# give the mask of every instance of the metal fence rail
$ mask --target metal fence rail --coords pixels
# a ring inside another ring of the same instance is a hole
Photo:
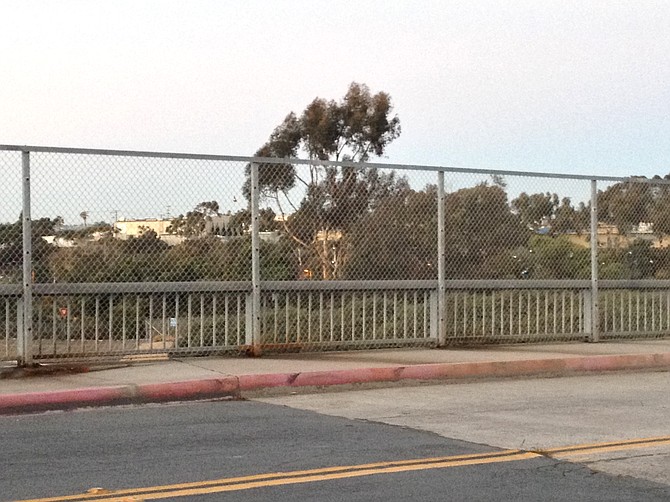
[[[43,285],[34,299],[33,322],[35,336],[32,347],[35,360],[115,358],[142,354],[202,355],[216,353],[242,354],[252,350],[250,283],[188,284],[157,283],[153,284],[106,284],[102,291],[96,291],[95,284]],[[265,283],[261,304],[261,344],[266,351],[341,350],[365,347],[438,346],[436,281],[378,281],[368,285],[324,282]],[[463,345],[573,341],[588,341],[590,291],[587,281],[567,281],[561,286],[555,281],[535,281],[531,284],[492,282],[486,287],[480,282],[450,281],[446,297],[446,339],[448,345]],[[651,338],[666,337],[670,332],[670,288],[661,288],[658,282],[639,282],[623,289],[614,281],[607,281],[600,293],[600,321],[603,339]],[[16,330],[20,327],[22,307],[19,296],[1,297],[0,310],[4,322],[2,360],[14,360],[16,347]]]
[[[461,344],[565,341],[570,340],[584,340],[587,334],[584,323],[584,296],[582,292],[571,290],[522,290],[484,291],[480,290],[455,292],[447,297],[447,341]]]
[[[24,364],[55,358],[99,358],[144,354],[250,353],[406,346],[426,346],[654,337],[670,334],[670,180],[626,178],[428,166],[249,157],[0,145],[0,168],[7,173],[0,216],[0,358]]]

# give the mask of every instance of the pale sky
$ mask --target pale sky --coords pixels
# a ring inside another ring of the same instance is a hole
[[[385,162],[611,175],[662,175],[670,172],[670,1],[520,1],[365,1],[276,0],[214,1],[65,1],[0,0],[0,143],[241,155],[252,155],[289,111],[301,112],[314,97],[341,99],[351,81],[367,83],[373,92],[384,90],[391,95],[402,125],[402,135],[388,148]]]

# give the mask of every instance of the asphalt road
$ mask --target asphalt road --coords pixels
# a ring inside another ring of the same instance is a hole
[[[649,481],[594,472],[586,466],[535,453],[465,441],[414,428],[329,415],[273,403],[230,401],[205,403],[99,409],[0,418],[0,501],[77,495],[95,488],[117,491],[92,493],[68,500],[223,500],[243,501],[256,500],[424,500],[669,500],[670,487]],[[308,400],[355,398],[362,392],[284,398]],[[448,394],[459,386],[432,386]],[[413,387],[398,390],[412,393]]]
[[[279,397],[263,401],[345,418],[373,421],[432,432],[446,437],[486,444],[501,448],[516,448],[530,450],[557,448],[568,445],[613,442],[629,439],[670,436],[670,372],[614,372],[605,374],[556,378],[513,379],[441,385],[430,385]],[[660,444],[654,447],[598,449],[569,458],[601,472],[650,480],[670,486],[670,444]]]

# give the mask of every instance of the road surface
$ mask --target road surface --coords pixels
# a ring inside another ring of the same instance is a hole
[[[670,499],[670,484],[667,480],[670,437],[668,422],[668,373],[633,374],[423,386],[290,396],[249,401],[232,401],[112,408],[8,417],[0,417],[0,500],[190,500],[205,501],[296,500],[510,500],[603,500],[658,501]],[[623,456],[622,465],[643,465],[652,461],[665,468],[663,476],[616,473],[590,461],[604,456]]]

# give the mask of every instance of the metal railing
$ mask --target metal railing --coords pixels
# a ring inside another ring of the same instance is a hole
[[[649,253],[665,254],[664,203],[669,181],[427,166],[0,145],[0,165],[9,172],[21,173],[21,204],[4,211],[21,215],[19,222],[0,225],[0,316],[4,323],[0,346],[0,358],[26,364],[49,358],[98,358],[140,354],[259,353],[263,351],[328,350],[416,345],[430,346],[599,339],[666,336],[670,331],[670,281],[670,268],[654,265]],[[164,189],[170,199],[151,199],[155,207],[168,201],[167,217],[133,220],[115,218],[112,224],[87,225],[87,205],[102,198],[108,209],[122,205],[146,212],[139,201],[162,192],[153,187],[164,178],[176,180]],[[581,202],[578,208],[546,192],[527,195],[534,183],[547,179]],[[246,197],[249,203],[233,213],[209,198],[212,185],[229,200]],[[288,175],[315,180],[305,191],[276,188],[278,178]],[[396,177],[398,170],[411,177],[429,175],[430,187],[411,189],[411,179]],[[654,232],[633,229],[644,217],[656,222]],[[84,225],[63,228],[63,213],[70,220],[80,217]],[[133,178],[132,196],[123,198],[125,178]],[[102,174],[108,178],[96,185],[88,179]],[[53,174],[68,169],[67,183]],[[168,215],[179,202],[183,215]],[[122,234],[134,224],[140,229],[136,234]],[[648,240],[639,246],[634,233]]]
[[[253,350],[250,283],[155,283],[145,284],[110,284],[44,285],[35,288],[32,353],[35,360],[115,358],[122,356],[150,354],[193,355],[216,354],[243,354]],[[270,282],[262,284],[260,345],[267,351],[342,350],[357,348],[419,346],[438,347],[438,297],[436,281],[379,281],[369,284],[343,283],[314,282]],[[587,281],[534,281],[530,284],[475,281],[449,281],[447,285],[445,312],[446,345],[465,345],[573,341],[588,341],[592,327],[590,316],[591,292]],[[603,339],[651,338],[666,337],[670,332],[670,286],[652,281],[632,281],[625,290],[615,281],[604,281],[600,293],[600,323]],[[23,318],[21,297],[15,294],[3,296],[0,302],[4,328],[0,343],[0,359],[15,359],[16,335]]]

